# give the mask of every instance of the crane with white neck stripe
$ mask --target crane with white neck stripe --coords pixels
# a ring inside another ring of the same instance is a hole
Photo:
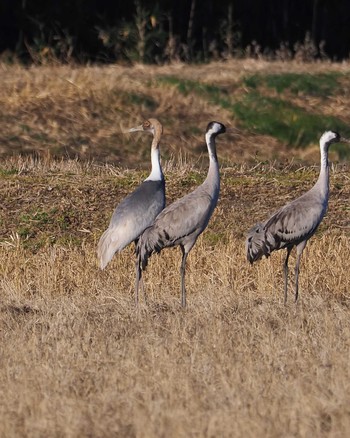
[[[220,188],[220,183],[219,166],[217,158],[215,140],[218,135],[225,132],[227,130],[223,124],[214,121],[209,123],[207,127],[205,137],[209,155],[209,168],[207,176],[204,182],[192,192],[176,201],[164,209],[157,217],[152,225],[146,229],[139,239],[136,249],[137,258],[136,277],[136,294],[138,290],[138,284],[147,265],[149,257],[155,252],[159,253],[162,249],[179,245],[182,251],[181,276],[181,303],[184,308],[186,305],[185,272],[186,260],[189,252],[193,247],[199,235],[204,231],[217,204]]]
[[[321,166],[319,176],[315,185],[307,192],[301,196],[287,204],[272,215],[269,219],[262,223],[259,223],[249,230],[246,242],[246,247],[247,259],[251,264],[264,256],[269,257],[272,252],[276,250],[283,249],[287,250],[286,258],[284,264],[284,301],[285,305],[287,301],[288,277],[288,260],[293,247],[296,247],[297,254],[295,268],[295,301],[298,301],[298,290],[299,268],[302,253],[308,241],[316,231],[324,216],[327,210],[329,195],[329,172],[328,153],[329,147],[332,143],[343,142],[349,143],[350,141],[341,137],[337,132],[331,131],[326,131],[320,138]]]
[[[98,259],[102,270],[111,260],[116,252],[119,252],[129,244],[134,241],[136,245],[138,239],[145,229],[151,225],[156,217],[165,208],[165,181],[160,162],[160,156],[159,145],[163,129],[161,123],[157,120],[152,118],[145,121],[139,126],[129,129],[128,132],[142,131],[151,132],[153,136],[151,148],[151,159],[152,167],[150,175],[131,193],[119,203],[112,216],[108,228],[102,235],[99,241],[97,249]],[[138,294],[135,299],[138,300]]]

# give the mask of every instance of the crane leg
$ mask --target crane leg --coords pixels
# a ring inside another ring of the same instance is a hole
[[[137,246],[139,239],[138,237],[134,242],[135,244],[136,262],[135,267],[136,265],[136,273],[135,294],[135,301],[137,308],[139,304],[139,286],[141,282],[142,295],[143,294],[146,305],[147,305],[147,298],[145,292],[143,279],[142,274],[141,264],[139,258],[137,254]]]
[[[143,280],[142,277],[142,272],[140,262],[137,256],[136,263],[136,274],[135,293],[135,303],[137,308],[139,304],[139,286],[141,280],[141,286],[144,294]]]
[[[182,252],[182,261],[180,270],[181,276],[181,303],[182,307],[186,307],[186,299],[185,280],[185,273],[186,261],[188,253],[186,252],[185,248],[181,245],[180,245]]]
[[[284,302],[285,306],[287,302],[287,298],[288,280],[288,262],[291,250],[292,250],[292,247],[288,247],[287,249],[287,253],[286,258],[284,264]]]
[[[298,292],[298,284],[299,270],[299,266],[301,254],[299,255],[298,253],[295,269],[295,302],[297,302],[299,293]]]
[[[302,242],[297,246],[297,256],[295,268],[295,302],[297,302],[299,294],[298,293],[298,287],[299,269],[301,256],[304,249],[306,245],[306,241]]]

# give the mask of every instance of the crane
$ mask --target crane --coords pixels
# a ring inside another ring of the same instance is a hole
[[[204,182],[192,192],[176,201],[164,209],[157,217],[152,225],[144,231],[137,244],[136,253],[137,257],[136,278],[136,290],[137,292],[139,282],[142,277],[142,272],[147,266],[149,257],[155,252],[159,253],[163,248],[176,246],[180,246],[182,252],[181,275],[181,303],[184,308],[186,305],[185,272],[186,260],[189,252],[193,247],[199,235],[204,231],[217,204],[220,190],[220,183],[219,166],[217,158],[215,140],[218,135],[226,131],[225,126],[218,122],[212,121],[207,126],[205,137],[209,155],[209,167],[207,176]]]
[[[269,257],[273,251],[286,248],[287,252],[284,264],[284,302],[286,305],[287,299],[288,277],[288,260],[293,247],[296,247],[295,282],[295,303],[298,299],[298,289],[299,267],[302,253],[308,241],[316,231],[326,212],[328,204],[329,192],[329,173],[328,154],[329,146],[333,143],[350,141],[341,137],[337,132],[331,131],[325,131],[320,139],[320,144],[321,164],[319,176],[315,185],[308,191],[301,196],[285,205],[264,222],[257,224],[249,230],[246,241],[246,251],[248,261],[252,264],[264,256]]]
[[[118,204],[111,218],[108,228],[102,235],[98,243],[97,252],[100,268],[103,270],[113,257],[116,252],[119,252],[129,244],[134,241],[136,245],[138,239],[144,230],[152,224],[157,216],[165,207],[165,181],[160,162],[160,155],[159,146],[161,137],[163,130],[161,123],[156,119],[150,118],[138,126],[128,130],[128,132],[142,131],[151,132],[153,136],[151,148],[151,172],[147,178],[131,193]]]

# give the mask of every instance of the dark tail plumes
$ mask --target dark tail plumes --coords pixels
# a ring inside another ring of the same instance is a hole
[[[152,227],[148,227],[143,233],[140,237],[137,244],[136,249],[136,255],[138,263],[141,269],[145,270],[147,266],[149,257],[155,252],[159,252],[161,248],[158,247],[157,242],[153,238]]]
[[[158,247],[153,244],[152,235],[152,227],[148,227],[142,234],[135,243],[136,245],[135,249],[136,255],[136,283],[135,290],[136,302],[138,305],[138,296],[139,284],[142,279],[142,272],[146,269],[148,262],[149,257],[151,256],[153,252],[159,252]],[[142,290],[143,288],[143,281],[142,283]]]
[[[248,261],[252,264],[254,262],[260,259],[264,255],[268,257],[275,247],[275,240],[271,234],[265,229],[263,223],[259,223],[249,230],[246,241],[246,252]]]

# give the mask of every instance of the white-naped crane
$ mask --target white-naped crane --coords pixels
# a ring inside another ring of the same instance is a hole
[[[205,137],[209,155],[209,168],[207,176],[204,182],[192,192],[176,201],[164,209],[157,217],[152,225],[146,229],[139,239],[136,250],[137,257],[136,278],[136,290],[137,292],[139,282],[142,277],[142,272],[146,267],[150,256],[155,252],[159,253],[163,249],[167,247],[180,246],[182,252],[181,275],[181,303],[184,308],[186,304],[185,273],[186,261],[188,254],[193,247],[199,235],[204,231],[217,204],[219,196],[220,186],[219,164],[217,158],[215,140],[218,134],[225,133],[226,129],[224,125],[218,122],[212,121],[207,126]]]
[[[246,247],[247,259],[251,264],[264,256],[269,257],[273,251],[286,248],[287,252],[284,264],[284,301],[285,305],[287,301],[288,277],[288,260],[293,247],[296,247],[295,282],[295,301],[298,301],[298,289],[299,267],[302,253],[310,237],[315,233],[325,214],[328,206],[329,192],[329,172],[328,153],[329,147],[332,143],[343,142],[349,143],[350,141],[341,137],[337,132],[331,131],[327,131],[320,137],[320,144],[321,162],[320,173],[317,182],[311,189],[301,196],[285,205],[264,222],[257,224],[249,230],[246,241]]]
[[[142,131],[151,132],[153,136],[151,148],[151,159],[152,167],[150,175],[131,193],[119,203],[112,216],[107,230],[103,233],[98,243],[97,252],[99,263],[102,270],[111,260],[116,252],[119,252],[133,241],[136,244],[139,237],[147,227],[151,225],[157,216],[165,208],[165,183],[160,161],[160,153],[159,146],[161,137],[163,130],[161,123],[153,117],[143,122],[140,126],[129,129],[128,132]],[[136,301],[138,301],[138,295],[136,295]]]

